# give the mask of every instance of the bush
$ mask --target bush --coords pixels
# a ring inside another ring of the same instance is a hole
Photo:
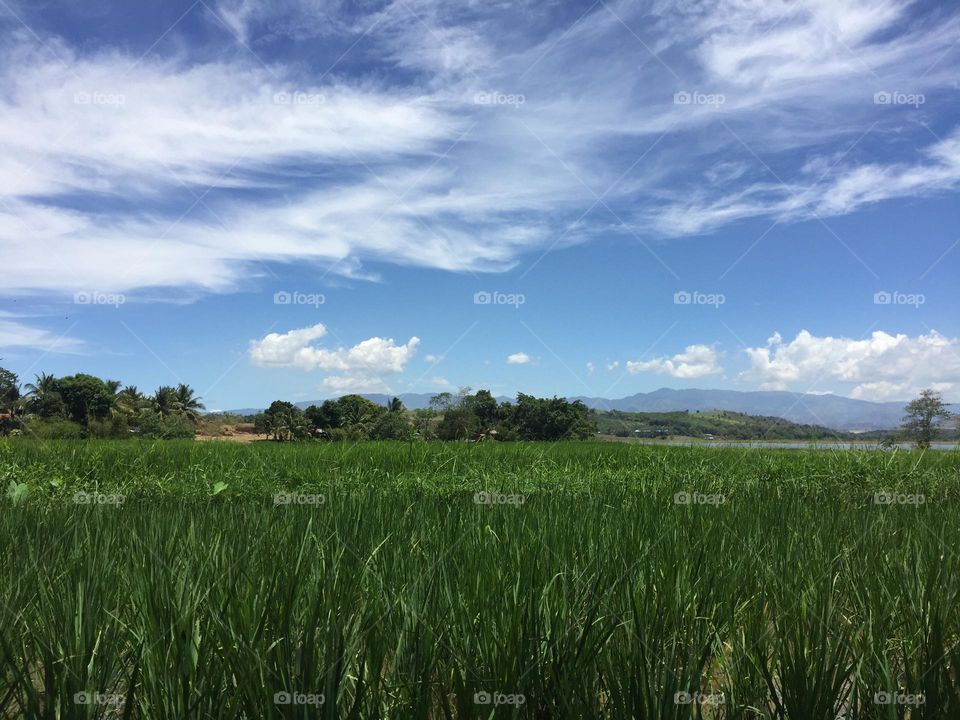
[[[78,423],[64,419],[48,419],[34,418],[26,423],[24,437],[33,437],[46,440],[55,439],[80,439],[84,437],[84,428]]]

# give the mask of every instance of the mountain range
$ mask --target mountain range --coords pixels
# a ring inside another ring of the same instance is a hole
[[[567,399],[580,400],[589,407],[598,410],[616,410],[632,412],[656,412],[714,410],[727,410],[753,415],[780,417],[795,423],[820,425],[847,431],[863,431],[895,428],[901,424],[906,401],[875,402],[849,398],[831,394],[806,394],[783,391],[748,391],[662,388],[648,393],[640,393],[617,399],[579,396]],[[428,408],[432,393],[406,393],[398,395],[408,409]],[[392,396],[383,394],[363,394],[369,399],[380,404],[386,404]],[[295,403],[300,408],[322,404],[322,399]],[[230,412],[245,415],[254,414],[262,409],[246,408]],[[514,400],[508,397],[497,397],[499,402]],[[957,406],[951,406],[954,412],[960,410]]]

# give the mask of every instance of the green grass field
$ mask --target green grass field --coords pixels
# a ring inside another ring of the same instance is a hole
[[[245,444],[178,442],[36,442],[0,441],[0,470],[6,491],[0,528],[0,718],[699,718],[950,718],[960,716],[960,454],[953,452],[767,451],[583,442],[552,444]]]

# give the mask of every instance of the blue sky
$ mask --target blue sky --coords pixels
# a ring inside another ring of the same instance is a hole
[[[929,386],[960,402],[960,241],[956,192],[960,183],[960,9],[940,3],[870,0],[536,3],[403,0],[349,4],[324,0],[224,0],[60,3],[0,1],[0,363],[21,374],[90,372],[147,388],[183,381],[195,386],[210,408],[258,406],[277,398],[314,399],[351,391],[426,392],[485,386],[496,392],[619,397],[664,386],[829,392],[871,400],[902,400]]]

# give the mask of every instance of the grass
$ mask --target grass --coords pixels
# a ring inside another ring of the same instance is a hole
[[[596,443],[440,445],[309,445],[18,441],[0,444],[0,471],[9,490],[0,519],[0,717],[53,718],[490,718],[948,718],[960,716],[960,522],[960,456],[952,452],[766,451]],[[480,490],[495,502],[476,503]]]

